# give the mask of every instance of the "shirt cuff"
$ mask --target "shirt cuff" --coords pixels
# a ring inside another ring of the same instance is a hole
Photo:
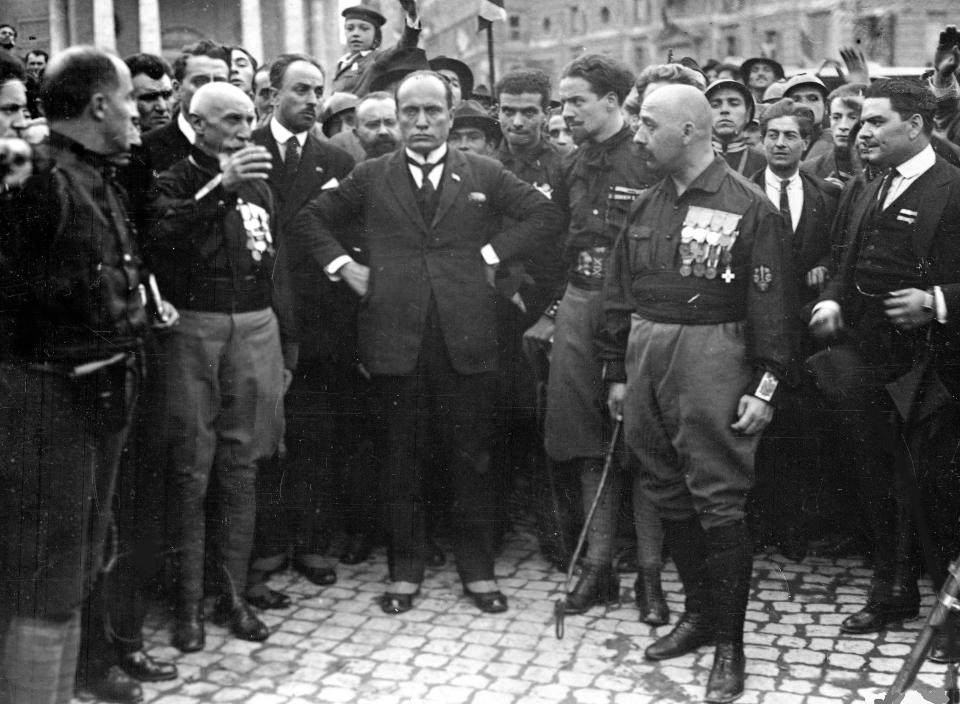
[[[490,244],[486,244],[481,248],[480,252],[486,264],[492,266],[496,266],[500,264],[500,259],[493,248]]]
[[[341,255],[337,257],[324,268],[324,271],[331,281],[340,281],[342,278],[338,271],[345,265],[354,261],[349,255]]]
[[[948,320],[948,312],[945,297],[940,286],[934,286],[933,291],[935,303],[934,308],[936,320],[942,324],[947,324]]]

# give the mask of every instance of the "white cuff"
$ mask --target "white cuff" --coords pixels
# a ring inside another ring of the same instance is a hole
[[[411,19],[408,15],[406,18],[406,25],[412,29],[421,29],[421,24],[420,20],[419,15],[415,19]]]
[[[824,310],[831,309],[836,312],[840,313],[840,306],[838,302],[831,300],[825,300],[819,302],[813,307],[812,312],[812,316],[817,314],[820,310]]]
[[[480,252],[486,264],[492,266],[496,266],[500,264],[500,259],[494,249],[490,244],[486,244],[481,248]]]
[[[948,312],[945,297],[940,286],[934,286],[933,288],[935,303],[934,308],[936,320],[942,324],[946,324],[948,321]]]
[[[345,265],[355,261],[348,255],[340,255],[328,264],[323,270],[331,281],[340,281],[342,278],[338,271]]]

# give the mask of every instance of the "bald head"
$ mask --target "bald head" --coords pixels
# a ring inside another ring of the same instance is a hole
[[[214,154],[235,152],[245,146],[250,138],[255,117],[253,102],[243,90],[229,83],[214,82],[203,85],[193,95],[189,110],[189,120],[197,135],[197,145],[203,150]]]
[[[711,133],[713,116],[709,102],[701,91],[691,86],[685,85],[665,85],[653,91],[644,99],[643,108],[650,110],[677,124],[689,123],[695,127],[696,131],[706,136],[708,140]]]
[[[676,176],[709,162],[713,155],[711,142],[712,112],[708,101],[698,89],[685,85],[665,85],[650,92],[643,100],[640,110],[639,126],[634,141],[639,145],[641,156],[649,167],[661,173]]]

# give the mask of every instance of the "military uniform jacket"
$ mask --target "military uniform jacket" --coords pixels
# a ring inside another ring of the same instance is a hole
[[[598,337],[599,355],[607,368],[606,378],[611,381],[625,381],[624,357],[633,313],[656,322],[692,325],[746,321],[746,353],[757,369],[757,384],[766,370],[782,379],[790,373],[797,332],[789,311],[790,293],[789,260],[780,243],[788,241],[785,224],[778,210],[751,183],[731,170],[718,156],[678,197],[672,179],[666,178],[647,191],[631,208],[628,221],[616,243],[604,287],[604,323]],[[698,253],[691,255],[691,248],[696,242]]]
[[[494,291],[486,282],[484,261],[479,250],[489,242],[503,262],[544,244],[560,223],[560,213],[548,199],[489,158],[448,149],[435,216],[428,224],[418,206],[404,149],[357,165],[336,190],[326,191],[310,202],[293,223],[289,236],[309,238],[312,255],[323,268],[348,252],[338,240],[339,233],[361,220],[363,249],[368,253],[370,270],[369,291],[359,304],[359,344],[361,360],[373,375],[404,375],[413,371],[418,360],[431,297],[435,303],[440,325],[453,367],[463,375],[497,370],[497,344]],[[491,236],[491,222],[505,216],[513,219],[516,224]]]
[[[554,194],[554,202],[568,215],[563,254],[570,281],[586,288],[599,288],[600,284],[579,275],[577,269],[579,252],[586,250],[595,250],[599,256],[606,256],[624,225],[633,200],[657,179],[640,158],[630,128],[625,125],[619,132],[600,144],[586,143],[564,158],[562,176]]]

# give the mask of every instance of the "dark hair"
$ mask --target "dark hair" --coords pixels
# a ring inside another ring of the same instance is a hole
[[[796,103],[791,99],[785,98],[767,106],[763,112],[759,122],[761,135],[766,133],[768,124],[771,120],[784,117],[791,117],[796,120],[801,137],[808,139],[813,135],[815,119],[813,111],[807,107]]]
[[[46,117],[51,121],[71,119],[80,116],[95,93],[115,91],[119,85],[119,77],[116,65],[110,55],[92,46],[76,46],[65,50],[56,56],[47,68],[40,88],[39,97]]]
[[[230,56],[231,60],[229,65],[233,66],[232,65],[232,51],[239,51],[245,54],[249,59],[254,71],[254,76],[259,66],[259,63],[253,55],[247,50],[243,47],[238,45],[229,47]]]
[[[26,53],[25,59],[29,59],[30,56],[42,56],[45,61],[49,61],[49,55],[46,51],[39,49],[33,49]]]
[[[915,80],[900,78],[878,80],[871,84],[864,93],[864,98],[888,98],[892,108],[899,115],[901,120],[907,120],[914,115],[919,115],[922,120],[924,133],[928,135],[933,131],[933,118],[936,107],[936,100],[934,95],[926,86]]]
[[[445,91],[447,105],[448,109],[453,107],[453,94],[451,84],[443,75],[436,71],[430,70],[417,70],[402,77],[395,87],[395,98],[399,106],[399,101],[398,97],[400,89],[405,82],[414,77],[431,76],[439,79],[443,86]]]
[[[164,75],[172,77],[172,70],[169,64],[161,57],[153,54],[145,53],[141,53],[126,57],[124,61],[129,69],[132,77],[143,74],[147,75],[151,80],[160,80]]]
[[[634,80],[634,75],[626,65],[612,58],[596,54],[588,54],[575,59],[565,66],[561,74],[561,78],[581,78],[590,84],[592,91],[600,97],[612,93],[616,96],[618,104],[622,104],[631,90]]]
[[[861,83],[850,83],[841,85],[828,94],[826,101],[826,108],[829,113],[830,106],[835,99],[840,99],[846,107],[858,110],[862,109],[863,96],[869,85]]]
[[[229,69],[231,65],[230,52],[228,48],[220,44],[207,40],[202,40],[193,44],[187,45],[181,49],[181,53],[175,61],[173,67],[173,74],[175,79],[181,83],[186,73],[186,68],[188,60],[192,57],[199,56],[206,56],[224,61]]]
[[[16,27],[11,24],[7,23],[0,23],[0,29],[4,28],[5,27],[12,29],[14,34],[14,38],[18,38],[18,31]]]
[[[642,97],[649,84],[662,82],[673,84],[688,85],[696,88],[703,92],[706,88],[706,82],[702,74],[686,66],[675,63],[651,65],[645,68],[637,77],[634,84],[639,98],[642,102]]]
[[[270,83],[273,88],[279,90],[282,86],[286,71],[291,64],[300,61],[306,62],[316,67],[325,76],[322,66],[312,57],[306,54],[300,53],[289,53],[279,55],[270,65]]]
[[[518,69],[505,74],[496,85],[494,93],[498,102],[502,93],[511,94],[534,93],[541,95],[541,106],[545,111],[549,106],[551,89],[550,80],[547,74],[539,69]]]
[[[23,62],[17,57],[0,48],[0,86],[11,80],[18,80],[22,82],[26,82],[26,73]]]

